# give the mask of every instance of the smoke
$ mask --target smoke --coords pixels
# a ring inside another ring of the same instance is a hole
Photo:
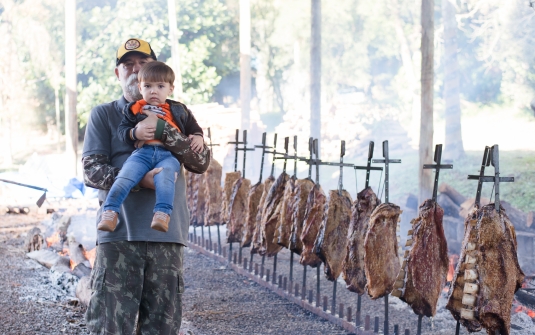
[[[138,85],[137,73],[132,73],[127,79],[125,87],[125,89],[127,92],[132,98],[135,101],[141,100],[143,98],[139,90]]]

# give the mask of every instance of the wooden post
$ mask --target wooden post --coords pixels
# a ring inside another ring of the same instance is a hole
[[[250,128],[250,111],[251,89],[251,25],[250,0],[239,0],[240,8],[239,34],[240,52],[240,95],[242,116],[241,119],[241,129],[246,130]]]
[[[310,136],[319,140],[321,137],[321,0],[311,0],[311,54],[310,77]]]
[[[76,176],[77,166],[77,154],[78,132],[77,109],[76,111],[77,97],[77,83],[76,60],[76,0],[65,0],[65,84],[66,88],[65,101],[65,122],[66,144],[66,152],[68,159],[68,170],[72,176]]]
[[[459,87],[459,66],[457,58],[457,51],[458,47],[457,40],[457,21],[455,16],[456,10],[450,0],[442,0],[442,9],[444,24],[444,88],[445,110],[445,157],[455,159],[464,156],[464,151],[461,128],[461,113]]]
[[[433,68],[434,54],[434,0],[422,0],[421,21],[422,29],[421,50],[422,54],[421,73],[421,113],[420,128],[419,151],[419,166],[422,166],[428,162],[433,161],[433,92],[434,72]],[[419,203],[431,197],[433,184],[432,179],[432,172],[428,169],[420,169],[419,178]]]
[[[176,10],[175,0],[168,0],[168,11],[169,33],[169,39],[171,47],[172,67],[174,71],[175,75],[174,90],[174,100],[181,100],[183,96],[183,90],[181,72],[179,50],[179,45],[178,41],[180,36],[177,29]]]

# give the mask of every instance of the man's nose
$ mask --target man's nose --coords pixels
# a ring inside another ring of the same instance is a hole
[[[135,64],[134,62],[133,73],[138,73],[142,66],[142,64],[136,62]]]

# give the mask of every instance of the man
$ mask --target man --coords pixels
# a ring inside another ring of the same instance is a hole
[[[112,232],[97,231],[97,256],[91,276],[92,295],[86,315],[88,329],[95,334],[132,334],[138,314],[138,334],[178,334],[181,322],[181,296],[184,290],[183,273],[183,250],[187,240],[189,215],[186,204],[184,171],[182,167],[175,181],[175,198],[170,227],[166,234],[150,228],[155,200],[153,175],[159,172],[157,168],[149,172],[140,183],[138,188],[129,194],[121,207],[117,228]],[[122,110],[127,104],[140,98],[136,74],[144,64],[156,60],[156,56],[148,42],[134,38],[127,41],[117,49],[115,74],[120,83],[123,93],[120,99],[95,107],[91,112],[87,127],[82,157],[85,185],[99,189],[99,202],[104,201],[107,193],[124,162],[134,150],[134,146],[120,141],[116,131],[122,119]],[[167,134],[167,139],[178,138],[177,130],[152,114],[137,125],[136,136],[140,141],[154,139],[157,132]],[[101,217],[98,211],[97,222]]]

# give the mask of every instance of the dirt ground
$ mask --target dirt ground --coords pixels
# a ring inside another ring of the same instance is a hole
[[[347,334],[341,329],[281,298],[210,259],[190,249],[186,249],[185,265],[186,289],[183,299],[184,306],[183,333],[188,335],[231,334]],[[5,214],[0,217],[0,334],[88,334],[83,315],[86,310],[50,281],[48,269],[25,257],[24,244],[26,232],[34,226],[38,226],[47,216],[34,214],[26,215]]]
[[[186,335],[253,334],[348,334],[344,330],[297,306],[229,269],[224,265],[189,248],[185,252],[185,276],[186,288],[183,298],[184,308],[182,332]],[[27,258],[23,249],[26,232],[36,226],[40,226],[50,215],[32,213],[28,215],[5,214],[0,216],[0,334],[88,334],[83,316],[85,309],[53,283],[48,269]],[[415,335],[417,318],[408,307],[397,299],[390,298],[390,329],[392,334],[394,324],[399,324],[401,331],[408,327]],[[439,301],[438,313],[434,320],[424,319],[422,334],[454,334],[455,324],[444,307],[445,299]],[[363,315],[379,316],[382,331],[384,301],[372,301],[364,296],[362,301]],[[513,319],[512,334],[534,334],[532,321],[526,316],[520,321],[517,314]],[[346,290],[343,283],[338,283],[337,301],[356,309],[356,295]],[[289,276],[289,253],[284,249],[278,256],[277,273]],[[322,295],[332,296],[332,284],[321,274],[320,279]],[[316,269],[308,269],[307,274],[307,287],[316,283]],[[296,258],[293,272],[295,280],[301,281],[303,271]],[[273,258],[265,258],[266,269],[273,269]],[[243,257],[250,256],[247,249],[243,249]],[[254,262],[261,262],[260,257],[256,256]],[[462,327],[461,334],[468,334]]]

